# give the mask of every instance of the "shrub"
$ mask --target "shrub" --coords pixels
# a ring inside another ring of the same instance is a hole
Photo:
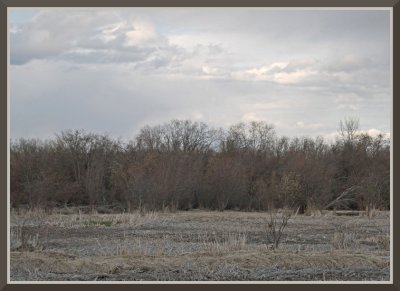
[[[267,222],[267,238],[268,242],[272,244],[272,249],[278,249],[280,241],[281,241],[282,235],[289,221],[292,217],[297,215],[299,208],[295,211],[291,208],[285,208],[279,211],[273,209],[269,211],[269,219]]]

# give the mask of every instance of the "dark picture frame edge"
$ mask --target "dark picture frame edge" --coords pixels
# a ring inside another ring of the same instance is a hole
[[[7,67],[8,63],[7,54],[8,49],[7,20],[7,8],[16,7],[305,7],[388,7],[392,7],[393,31],[392,47],[393,65],[393,103],[392,112],[393,120],[392,135],[392,147],[394,152],[394,145],[400,144],[400,136],[393,133],[399,128],[400,116],[393,113],[399,106],[399,82],[395,82],[400,78],[399,59],[394,52],[399,51],[400,13],[399,0],[330,0],[326,1],[316,0],[270,0],[266,1],[256,0],[238,1],[216,0],[193,0],[189,1],[177,0],[167,2],[159,0],[138,0],[134,1],[120,0],[37,0],[33,1],[25,0],[0,0],[0,91],[0,188],[0,238],[0,290],[52,290],[56,288],[60,290],[68,290],[74,288],[85,290],[130,289],[151,290],[160,289],[183,290],[189,288],[196,291],[201,288],[212,289],[238,290],[247,289],[255,289],[259,290],[270,287],[278,288],[282,290],[305,290],[310,291],[320,289],[321,284],[270,284],[266,285],[258,284],[139,284],[132,285],[86,284],[67,285],[51,284],[7,284],[7,182],[7,175],[8,171],[7,162],[7,132],[8,128],[7,121]],[[379,289],[392,290],[400,290],[400,282],[399,277],[393,276],[393,284],[324,284],[324,290],[336,290],[344,287],[366,291]],[[394,196],[394,190],[399,182],[395,179],[398,168],[400,156],[395,156],[392,152],[393,202],[391,209],[398,209],[400,200]],[[400,254],[393,249],[393,275],[400,269]],[[400,241],[400,230],[393,228],[393,246]],[[393,211],[393,222],[400,219],[399,212]]]
[[[400,0],[382,0],[378,1],[374,0],[354,0],[350,1],[342,0],[329,1],[313,0],[269,0],[265,1],[255,0],[241,1],[235,0],[231,1],[227,0],[192,0],[188,1],[182,0],[175,0],[166,2],[158,0],[137,0],[133,1],[127,0],[116,0],[112,1],[106,0],[86,0],[82,1],[76,0],[72,0],[68,1],[60,0],[53,1],[49,0],[37,0],[33,1],[25,0],[1,0],[6,7],[394,7]]]

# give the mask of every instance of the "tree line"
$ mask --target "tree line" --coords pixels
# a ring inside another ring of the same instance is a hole
[[[100,206],[118,206],[129,212],[135,209],[160,210],[185,210],[198,208],[216,210],[266,210],[272,207],[297,206],[302,212],[308,209],[364,209],[369,206],[388,210],[390,206],[390,140],[382,135],[372,136],[360,132],[357,119],[347,119],[340,122],[337,139],[330,143],[321,138],[290,138],[277,135],[273,126],[264,122],[239,123],[227,129],[215,129],[204,123],[185,120],[175,120],[158,126],[146,126],[129,142],[113,139],[107,135],[88,133],[82,130],[63,131],[50,140],[22,139],[11,141],[10,151],[11,207],[27,206],[31,208],[74,206],[85,205],[94,209]]]

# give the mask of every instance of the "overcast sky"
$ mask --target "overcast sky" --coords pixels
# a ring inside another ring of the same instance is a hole
[[[339,121],[347,117],[359,117],[362,130],[373,133],[390,131],[391,94],[390,85],[390,10],[277,10],[254,8],[156,8],[118,9],[10,9],[10,60],[11,137],[47,138],[64,129],[80,129],[100,133],[108,132],[112,136],[132,137],[142,126],[163,123],[175,118],[206,122],[214,126],[223,127],[242,121],[262,120],[275,125],[278,135],[331,137],[337,129]]]

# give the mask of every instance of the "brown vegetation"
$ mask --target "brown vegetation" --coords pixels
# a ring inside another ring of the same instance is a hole
[[[159,126],[144,127],[134,139],[127,144],[104,135],[98,135],[77,131],[65,131],[56,136],[55,140],[45,141],[21,139],[11,143],[11,207],[46,208],[83,205],[95,210],[105,212],[115,210],[131,212],[136,209],[143,212],[147,210],[167,210],[171,211],[195,209],[226,210],[267,210],[272,207],[281,208],[290,204],[300,208],[300,213],[318,214],[323,209],[351,209],[366,210],[370,218],[376,209],[389,209],[390,153],[389,141],[382,136],[372,137],[358,132],[358,121],[351,119],[340,124],[340,138],[331,145],[322,139],[278,137],[272,126],[263,122],[240,123],[225,130],[211,128],[203,123],[176,120]]]
[[[232,211],[216,212],[194,210],[171,212],[107,214],[86,214],[71,209],[72,214],[62,214],[55,211],[51,214],[38,211],[28,211],[12,212],[11,219],[11,255],[11,280],[191,280],[371,280],[389,280],[390,246],[388,212],[377,211],[373,221],[366,216],[336,216],[331,210],[318,217],[302,215],[293,216],[282,235],[278,249],[273,249],[266,235],[266,224],[269,219],[269,213]]]

